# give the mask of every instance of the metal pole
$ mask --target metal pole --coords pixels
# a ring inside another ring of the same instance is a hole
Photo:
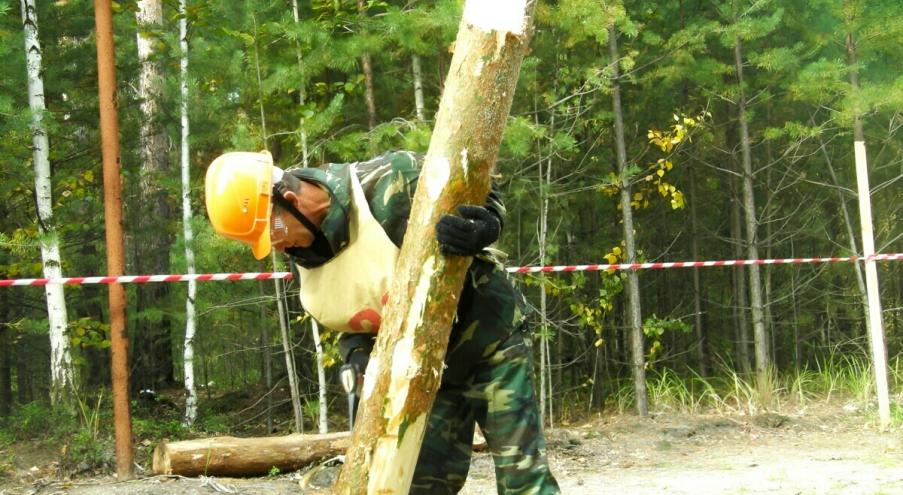
[[[122,225],[120,159],[114,46],[111,7],[111,0],[94,0],[96,32],[101,138],[103,165],[107,266],[109,276],[120,276],[124,274],[124,257]],[[109,285],[109,304],[111,339],[111,368],[117,479],[124,480],[132,478],[133,451],[128,389],[128,340],[125,330],[125,314],[126,300],[124,288],[120,283]]]

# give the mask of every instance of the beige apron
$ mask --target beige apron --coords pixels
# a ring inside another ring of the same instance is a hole
[[[373,216],[356,173],[356,169],[352,166],[350,170],[352,197],[349,219],[349,241],[341,252],[325,264],[313,269],[298,268],[300,276],[300,298],[303,306],[320,324],[336,331],[358,333],[374,333],[378,331],[381,321],[381,310],[386,301],[399,251]]]

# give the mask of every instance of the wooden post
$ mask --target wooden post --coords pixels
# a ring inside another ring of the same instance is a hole
[[[470,258],[441,255],[435,237],[434,227],[441,215],[464,203],[482,203],[488,194],[490,179],[515,90],[520,67],[530,37],[535,0],[466,1],[449,72],[428,151],[422,169],[383,322],[364,381],[361,410],[334,494],[408,494],[430,410],[440,383],[450,331]]]
[[[120,158],[115,65],[111,1],[94,0],[98,61],[99,99],[103,165],[107,266],[108,276],[114,277],[124,275],[124,245],[122,225]],[[128,379],[128,340],[125,327],[125,312],[126,304],[125,291],[121,283],[109,284],[109,301],[111,344],[111,367],[115,446],[118,480],[126,480],[132,477],[133,454]]]

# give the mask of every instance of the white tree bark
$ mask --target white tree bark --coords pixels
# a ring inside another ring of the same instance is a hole
[[[62,277],[57,233],[53,221],[49,151],[49,143],[43,118],[45,110],[44,89],[42,77],[42,53],[38,35],[37,15],[34,0],[22,0],[21,5],[27,73],[28,96],[31,113],[31,124],[36,202],[44,278]],[[53,404],[67,404],[71,401],[74,384],[73,372],[67,332],[67,312],[63,286],[59,284],[47,284],[45,288],[49,325],[49,336],[51,352],[51,388],[50,397]]]
[[[187,0],[180,0],[179,7],[180,15],[180,46],[181,50],[180,71],[181,151],[182,209],[183,231],[185,246],[186,270],[188,274],[195,274],[194,257],[192,244],[193,234],[191,223],[192,214],[190,198],[189,141],[188,94],[188,48],[186,6]],[[196,281],[189,281],[186,302],[186,323],[183,356],[184,382],[186,397],[185,415],[182,422],[188,427],[193,424],[197,416],[197,397],[194,372],[194,337],[196,328],[195,319],[195,311]]]
[[[412,54],[412,65],[414,89],[416,118],[423,123],[425,120],[425,115],[424,98],[422,82],[422,73],[420,57],[416,54]]]
[[[319,408],[319,433],[328,433],[328,418],[327,389],[323,350],[318,325],[315,320],[311,319],[311,329],[314,341],[317,367]],[[303,107],[305,103],[306,93],[302,51],[299,45],[297,51],[298,65],[302,75],[299,90],[299,105]],[[307,141],[307,134],[304,128],[304,119],[303,114],[300,121],[300,130],[302,153],[302,163],[304,167],[309,167],[309,155]],[[299,23],[299,12],[297,0],[292,0],[294,23]]]
[[[305,119],[302,113],[299,124],[301,142],[302,160],[302,164],[305,168],[309,166],[309,160],[308,137],[305,127]],[[301,83],[299,86],[299,105],[303,110],[306,100],[306,78],[304,75],[303,54],[299,45],[297,48],[297,54],[299,69],[301,73]],[[299,24],[299,12],[297,0],[292,0],[294,22]],[[322,360],[322,356],[318,356],[318,359]]]
[[[328,433],[328,407],[327,400],[326,379],[324,363],[324,355],[318,325],[316,321],[311,318],[311,328],[314,340],[316,355],[319,397],[319,433],[323,434]]]

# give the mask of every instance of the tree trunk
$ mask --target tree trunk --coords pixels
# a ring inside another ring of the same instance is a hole
[[[732,267],[733,274],[733,293],[732,304],[738,366],[739,371],[743,374],[748,374],[751,369],[749,354],[749,325],[747,311],[748,306],[747,297],[746,270],[741,266]],[[733,259],[739,259],[743,257],[743,239],[740,200],[738,196],[737,178],[730,176],[731,194],[731,223],[730,227],[732,244]]]
[[[12,409],[13,400],[12,387],[12,366],[10,352],[9,328],[0,327],[0,418],[4,418],[9,415]]]
[[[421,64],[420,57],[416,54],[412,54],[412,65],[414,89],[416,118],[421,122],[425,122],[425,111]]]
[[[866,147],[861,112],[856,109],[854,116],[854,151],[860,214],[865,272],[868,301],[869,331],[881,429],[886,429],[891,423],[887,372],[887,353],[884,334],[879,284],[876,263],[870,257],[875,254],[872,221],[871,204]],[[852,34],[848,34],[846,42],[850,68],[850,83],[854,94],[858,94],[860,89],[858,64],[856,46]]]
[[[31,112],[32,155],[35,178],[35,196],[44,278],[61,278],[61,265],[57,233],[53,218],[49,155],[49,143],[43,118],[45,110],[44,91],[42,72],[42,53],[38,35],[37,13],[33,0],[22,0],[21,5],[27,73],[28,99]],[[50,398],[53,404],[73,408],[74,377],[67,332],[67,311],[63,287],[59,284],[47,284],[45,290],[49,325],[51,385]]]
[[[820,150],[825,161],[825,165],[837,192],[838,201],[843,217],[849,243],[850,251],[853,255],[860,252],[857,244],[853,222],[844,195],[844,191],[836,174],[831,157],[823,140],[820,134],[818,136]],[[866,327],[868,327],[868,300],[867,291],[863,274],[862,267],[857,263],[852,264],[856,275],[857,286],[866,321]],[[815,120],[810,118],[810,123],[815,127]]]
[[[136,251],[135,268],[139,274],[170,274],[169,256],[171,243],[170,227],[172,214],[167,199],[168,193],[162,185],[169,173],[168,144],[163,119],[162,104],[164,80],[155,49],[157,38],[153,33],[162,29],[163,15],[161,0],[139,0],[137,4],[137,47],[139,67],[138,96],[141,102],[140,147],[140,199],[133,215],[136,221],[133,236]],[[160,321],[150,321],[140,317],[136,329],[134,351],[137,357],[138,386],[155,388],[168,386],[175,383],[172,351],[171,321],[164,315]],[[139,312],[160,308],[169,291],[169,284],[143,284],[137,288]]]
[[[746,113],[746,100],[744,90],[742,46],[741,40],[737,36],[734,47],[735,61],[739,91],[737,101],[742,155],[743,175],[743,208],[745,212],[745,220],[747,251],[747,258],[752,259],[758,259],[758,244],[757,231],[758,225],[754,198],[751,144]],[[756,369],[757,374],[761,377],[767,372],[771,364],[768,352],[768,343],[764,320],[762,288],[759,266],[754,264],[749,266],[749,291],[753,326]]]
[[[540,344],[540,364],[539,368],[540,378],[540,414],[541,422],[545,425],[547,408],[548,404],[549,419],[551,422],[551,384],[547,378],[548,363],[549,359],[548,344],[550,334],[547,311],[547,302],[546,279],[545,273],[540,273],[539,277],[540,285],[540,315],[541,321]],[[539,262],[542,267],[546,264],[546,249],[548,222],[548,202],[546,177],[543,176],[543,160],[541,156],[538,165],[539,180],[540,220],[538,240],[539,244]],[[546,169],[546,176],[551,166],[551,154]]]
[[[318,324],[315,320],[311,319],[310,322],[315,348],[318,383],[318,399],[319,411],[318,432],[322,434],[328,433],[328,415],[327,388],[324,361],[324,356]]]
[[[707,377],[710,369],[708,352],[707,348],[708,342],[707,332],[704,326],[702,307],[702,293],[699,268],[694,266],[692,274],[693,280],[693,301],[696,343],[697,367],[700,376]],[[696,172],[691,166],[689,170],[690,198],[690,216],[691,230],[690,234],[691,250],[691,259],[696,261],[700,260],[698,241],[699,233],[696,203],[700,200],[696,193]]]
[[[403,494],[408,493],[431,407],[440,383],[450,331],[470,258],[441,255],[433,231],[438,218],[463,203],[482,203],[489,192],[489,174],[494,166],[532,24],[533,1],[515,0],[503,4],[506,8],[478,0],[468,0],[465,4],[449,75],[436,119],[436,124],[420,177],[405,238],[400,254],[385,316],[364,381],[361,407],[352,442],[334,494],[365,493]]]
[[[299,108],[303,111],[306,100],[306,80],[303,61],[303,53],[299,44],[296,48],[299,70],[301,74],[301,82],[299,86]],[[308,134],[305,128],[305,118],[302,113],[299,124],[302,158],[302,164],[305,168],[309,166]],[[299,24],[299,17],[298,0],[292,1],[294,23]]]
[[[369,53],[366,53],[361,56],[362,69],[365,79],[365,97],[368,113],[368,129],[373,130],[376,125],[376,115],[372,61]],[[366,8],[364,0],[357,0],[358,11],[362,19],[366,17]]]
[[[282,342],[290,391],[294,421],[294,431],[297,433],[303,433],[303,419],[300,401],[300,395],[297,380],[297,376],[291,340],[288,329],[288,321],[286,313],[285,302],[282,279],[275,279],[276,287],[278,315]],[[276,268],[276,262],[275,251],[271,251],[271,256],[274,269]]]
[[[612,68],[612,96],[618,169],[622,187],[620,192],[624,237],[628,263],[636,263],[636,251],[631,202],[632,190],[627,172],[626,142],[624,132],[623,113],[620,94],[620,74],[619,63],[620,59],[617,41],[617,29],[612,23],[608,28],[609,46]],[[641,416],[646,416],[648,412],[645,377],[644,342],[638,275],[636,271],[628,271],[626,284],[628,299],[627,327],[630,333],[631,363],[637,412]]]
[[[161,442],[155,449],[153,455],[153,471],[154,475],[211,476],[247,476],[268,474],[274,467],[282,472],[293,471],[320,460],[339,455],[348,448],[350,436],[346,431],[325,435],[305,435],[295,434],[277,437],[241,438],[226,436],[169,443]]]
[[[192,216],[190,196],[189,124],[188,111],[188,52],[186,0],[180,0],[179,9],[181,17],[179,22],[181,55],[180,66],[181,157],[182,201],[183,234],[185,246],[186,270],[188,274],[195,274],[193,243]],[[188,292],[186,300],[186,324],[183,353],[184,384],[186,397],[185,414],[182,422],[187,426],[192,426],[197,416],[197,395],[195,383],[194,362],[195,311],[196,281],[189,281],[187,288]]]

